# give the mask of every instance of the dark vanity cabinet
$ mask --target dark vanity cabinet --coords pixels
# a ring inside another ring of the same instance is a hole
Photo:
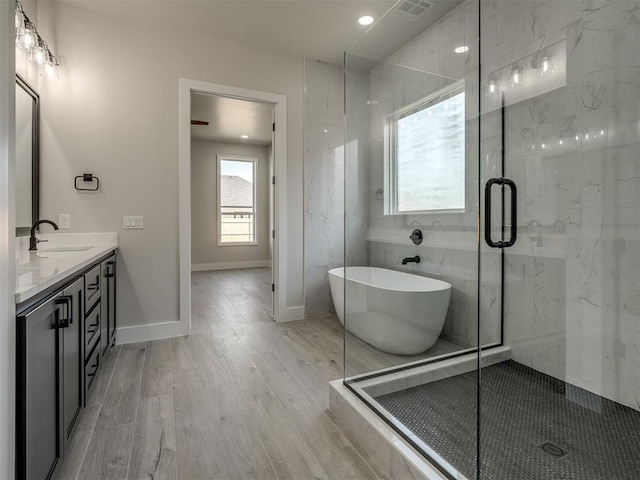
[[[115,338],[115,255],[110,255],[58,285],[52,287],[35,298],[17,306],[16,449],[16,474],[19,479],[50,479],[67,452],[76,426],[99,370],[103,354],[102,339],[103,333],[111,346]],[[101,329],[106,324],[106,330]]]

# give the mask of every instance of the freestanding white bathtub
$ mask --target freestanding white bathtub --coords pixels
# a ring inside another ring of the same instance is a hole
[[[431,347],[437,340],[442,330],[448,308],[452,286],[447,282],[422,276],[375,267],[346,267],[346,305],[344,301],[345,296],[344,267],[329,270],[330,288],[338,317],[348,331],[375,347],[389,353],[401,355],[410,355],[422,353]],[[345,306],[347,315],[345,326]]]

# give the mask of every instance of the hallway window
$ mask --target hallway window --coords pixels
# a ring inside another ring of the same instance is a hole
[[[257,157],[242,157],[226,155],[218,155],[218,245],[257,245],[258,241],[256,233],[256,187]]]
[[[464,85],[459,85],[437,93],[396,113],[388,118],[387,131],[388,175],[390,191],[390,214],[424,213],[435,212],[457,212],[464,211],[465,205],[465,100]]]

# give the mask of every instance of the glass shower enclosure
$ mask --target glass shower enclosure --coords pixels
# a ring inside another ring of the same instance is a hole
[[[344,303],[337,311],[345,327],[344,383],[448,478],[519,479],[640,479],[640,208],[640,0],[586,1],[483,0],[451,1],[401,0],[345,53],[345,236]]]

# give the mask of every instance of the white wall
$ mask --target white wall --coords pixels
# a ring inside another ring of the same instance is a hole
[[[192,138],[191,151],[191,169],[192,252],[192,268],[203,268],[208,265],[234,262],[265,262],[271,260],[269,226],[269,149],[265,146],[216,142]],[[259,244],[248,246],[217,246],[218,219],[216,214],[217,196],[217,158],[218,154],[257,157],[257,226],[256,231]]]
[[[15,235],[14,200],[15,132],[14,128],[15,114],[15,93],[14,14],[14,2],[0,2],[0,393],[0,459],[0,478],[7,479],[14,477],[15,431],[15,348],[15,270],[14,251]]]
[[[181,77],[287,95],[288,112],[287,151],[288,194],[287,219],[288,249],[286,307],[303,305],[302,184],[302,134],[303,58],[206,35],[143,24],[60,3],[47,6],[47,25],[56,26],[43,34],[52,35],[60,61],[60,81],[42,86],[42,218],[56,218],[60,212],[71,214],[72,231],[117,231],[120,235],[118,320],[120,326],[144,325],[177,320],[179,308],[178,213],[178,81]],[[102,191],[92,194],[75,192],[72,178],[89,171],[102,181]],[[145,230],[121,230],[122,215],[144,215]]]

